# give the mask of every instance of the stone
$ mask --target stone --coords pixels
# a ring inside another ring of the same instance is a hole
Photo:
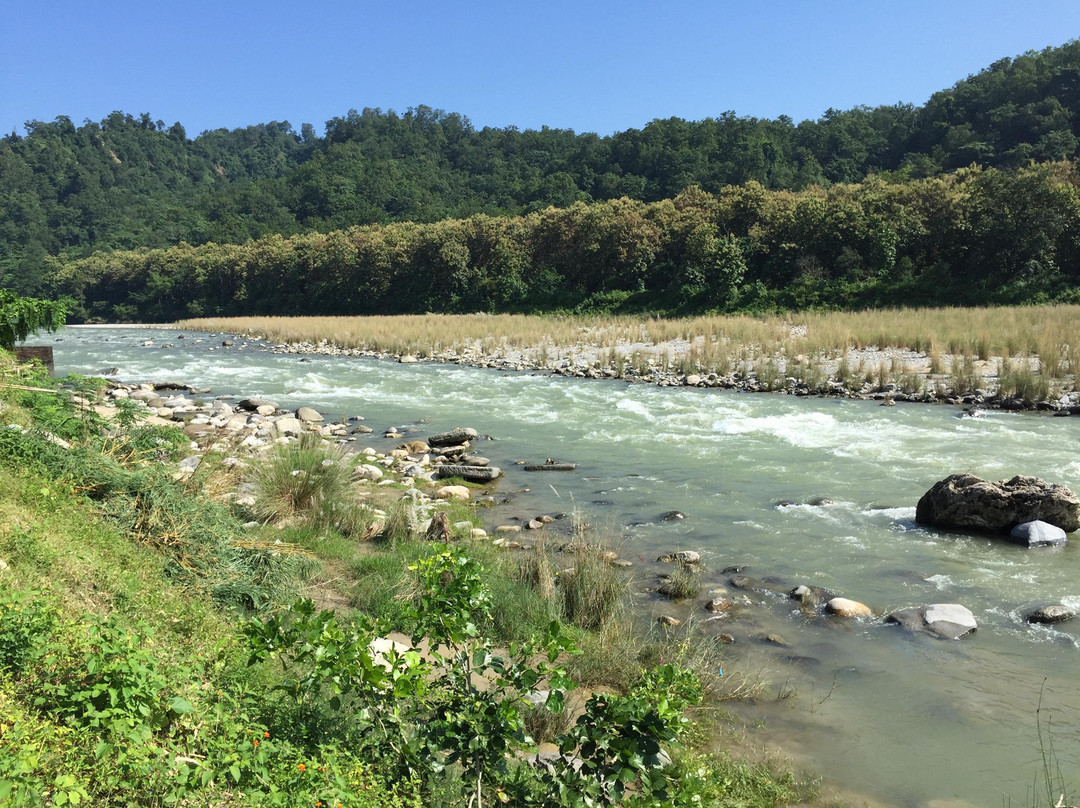
[[[188,473],[192,473],[197,470],[201,462],[201,458],[196,455],[192,455],[181,460],[177,465],[179,470]]]
[[[1028,615],[1027,619],[1029,623],[1046,624],[1055,624],[1075,618],[1075,612],[1071,609],[1061,604],[1056,604],[1042,607]]]
[[[519,533],[522,529],[520,525],[500,525],[495,528],[495,533]]]
[[[303,432],[303,425],[299,419],[291,417],[284,417],[272,422],[272,429],[276,436],[283,437],[299,437]]]
[[[461,499],[466,500],[470,499],[471,495],[470,489],[464,486],[450,485],[439,488],[435,493],[436,498],[443,499]]]
[[[311,407],[301,407],[296,410],[296,418],[305,423],[318,423],[324,420],[322,415]]]
[[[247,398],[240,400],[237,404],[237,408],[252,412],[257,412],[259,407],[266,406],[273,407],[275,412],[278,408],[277,404],[271,401],[259,398]]]
[[[266,417],[272,416],[277,410],[276,406],[272,404],[263,404],[257,407],[253,410],[259,415]]]
[[[884,619],[888,623],[894,623],[913,631],[924,631],[945,639],[960,639],[976,630],[977,624],[970,610],[960,604],[934,604],[929,606],[900,610],[890,614]]]
[[[871,609],[864,604],[845,598],[837,597],[830,600],[826,605],[826,609],[829,613],[840,617],[851,618],[872,617],[873,613]]]
[[[407,354],[399,356],[398,361],[400,363],[416,363],[419,361],[417,357],[413,355]]]
[[[684,379],[684,384],[687,386],[698,386],[701,382],[701,376],[696,374],[689,374]]]
[[[492,466],[482,467],[469,466],[458,464],[444,464],[438,468],[437,474],[440,478],[453,477],[460,477],[471,482],[489,482],[500,476],[501,472],[500,468]]]
[[[451,446],[463,444],[478,437],[478,433],[475,429],[458,427],[448,432],[429,436],[427,442],[431,447],[444,446]]]
[[[704,606],[706,611],[717,612],[727,611],[734,606],[734,601],[729,598],[723,597],[716,597],[706,602]]]
[[[526,528],[530,530],[538,530],[544,527],[544,523],[534,519],[535,520],[529,520],[526,525]]]
[[[368,481],[377,482],[383,478],[384,472],[376,466],[368,464],[359,464],[353,471],[351,475],[353,481],[367,480]]]
[[[701,559],[700,553],[696,551],[678,551],[665,554],[656,559],[660,562],[671,563],[694,564],[699,563]]]
[[[674,510],[663,513],[660,517],[660,521],[666,522],[683,520],[687,517],[683,512]]]
[[[1040,520],[1035,520],[1017,525],[1010,530],[1010,539],[1017,543],[1027,547],[1048,546],[1058,546],[1065,545],[1068,541],[1066,532],[1059,527]]]
[[[425,454],[430,451],[430,447],[424,441],[412,441],[400,447],[406,450],[407,454],[417,456]]]
[[[916,511],[916,523],[939,527],[967,528],[995,532],[1004,532],[1019,524],[1039,520],[1055,526],[1068,533],[1080,529],[1080,499],[1067,487],[1048,483],[1037,477],[1017,476],[1007,481],[990,482],[969,474],[954,474],[937,483],[919,499]]]
[[[833,599],[833,595],[822,588],[804,585],[801,585],[790,591],[789,596],[804,606],[811,608],[815,608],[821,604]]]
[[[677,627],[681,625],[681,620],[669,615],[662,615],[657,618],[658,623],[664,626]]]

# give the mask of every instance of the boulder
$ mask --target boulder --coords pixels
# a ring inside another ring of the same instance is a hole
[[[841,617],[849,618],[872,617],[873,613],[871,609],[864,604],[845,598],[837,597],[828,601],[826,605],[826,610],[831,614]]]
[[[256,412],[260,406],[272,406],[276,412],[277,404],[271,401],[259,398],[247,398],[240,400],[237,404],[237,408],[252,412]]]
[[[384,475],[383,471],[377,467],[369,464],[359,464],[352,472],[351,477],[353,481],[365,480],[375,482],[380,481]]]
[[[884,621],[888,623],[894,623],[913,631],[924,631],[945,639],[958,639],[975,631],[978,626],[970,610],[959,604],[935,604],[928,606],[902,610],[889,614]]]
[[[459,427],[446,433],[442,433],[430,436],[426,442],[432,447],[441,446],[451,446],[463,444],[468,441],[474,440],[479,436],[475,429]]]
[[[318,423],[324,420],[322,415],[311,407],[305,407],[301,407],[296,410],[296,418],[305,423]]]
[[[729,610],[730,608],[734,606],[734,601],[726,597],[716,597],[707,601],[704,606],[706,611],[715,612],[721,612]]]
[[[916,522],[926,525],[1003,532],[1023,523],[1039,520],[1055,526],[1067,533],[1080,529],[1080,499],[1066,486],[1050,484],[1037,477],[1017,476],[1007,481],[990,482],[969,474],[954,474],[936,483],[917,503]]]
[[[449,485],[439,488],[435,493],[436,498],[443,499],[459,499],[468,500],[471,496],[470,490],[464,486]]]
[[[676,551],[658,557],[656,561],[670,563],[695,564],[700,562],[701,558],[700,553],[693,551]]]
[[[1028,615],[1027,619],[1029,623],[1048,624],[1053,624],[1062,622],[1075,618],[1075,612],[1071,609],[1061,604],[1056,604],[1042,607]]]
[[[1013,541],[1026,547],[1049,546],[1056,546],[1065,545],[1068,539],[1065,531],[1056,526],[1040,520],[1035,520],[1017,525],[1011,529],[1009,535]]]
[[[303,425],[297,418],[289,417],[283,417],[273,422],[273,429],[275,434],[280,437],[299,437],[303,431]]]
[[[834,599],[834,595],[826,590],[819,587],[815,587],[806,585],[800,585],[789,591],[789,596],[801,604],[805,607],[813,609],[824,603]]]
[[[440,478],[452,477],[456,476],[472,482],[489,482],[496,479],[502,472],[498,467],[490,466],[483,467],[454,464],[446,464],[438,467],[437,474]]]

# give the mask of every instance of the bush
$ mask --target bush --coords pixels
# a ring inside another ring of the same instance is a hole
[[[256,499],[254,510],[260,518],[274,523],[296,518],[312,521],[334,521],[334,515],[340,515],[352,494],[350,483],[351,469],[342,460],[341,452],[322,447],[320,438],[312,434],[304,434],[297,443],[278,447],[267,461],[260,466],[256,478]]]
[[[17,591],[3,594],[0,598],[0,672],[19,673],[30,661],[39,656],[51,636],[57,621],[57,614],[55,606],[42,598],[38,592]]]
[[[573,567],[558,574],[558,587],[564,618],[576,626],[589,630],[601,629],[623,611],[628,590],[628,584],[602,556],[598,548],[577,544],[572,549]]]

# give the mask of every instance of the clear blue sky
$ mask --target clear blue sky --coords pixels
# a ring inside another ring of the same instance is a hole
[[[101,119],[114,110],[184,124],[190,137],[206,129],[287,120],[297,129],[308,121],[321,133],[326,119],[368,106],[401,111],[422,104],[467,115],[476,126],[556,127],[607,134],[673,115],[694,121],[730,110],[742,116],[819,118],[826,109],[900,102],[922,103],[932,94],[1002,58],[1080,38],[1080,0],[729,0],[674,2],[627,0],[507,2],[280,0],[113,0],[33,0],[6,3],[0,23],[0,132],[20,131],[26,120]]]

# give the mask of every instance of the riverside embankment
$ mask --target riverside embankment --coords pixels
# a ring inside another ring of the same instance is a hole
[[[1076,627],[1032,627],[1023,620],[1028,607],[1046,602],[1080,603],[1075,550],[1027,551],[981,537],[927,530],[914,525],[914,504],[931,483],[957,470],[996,480],[1024,472],[1080,489],[1074,421],[1001,413],[971,420],[952,407],[879,406],[872,401],[744,395],[721,389],[604,383],[534,372],[493,372],[450,363],[393,363],[365,358],[275,354],[266,345],[219,334],[215,337],[155,330],[68,328],[55,342],[58,372],[90,373],[115,366],[125,381],[180,380],[208,389],[200,398],[261,396],[287,407],[312,406],[329,416],[363,414],[374,449],[391,449],[403,440],[381,437],[392,426],[406,438],[468,424],[491,436],[481,451],[507,473],[497,490],[512,501],[493,513],[491,528],[511,517],[574,510],[619,538],[619,554],[635,563],[638,608],[650,615],[670,607],[656,592],[657,555],[676,548],[701,551],[705,564],[702,592],[729,589],[732,565],[777,585],[815,584],[868,604],[876,612],[928,603],[958,601],[971,609],[980,623],[976,635],[954,643],[907,635],[876,620],[849,622],[802,614],[788,599],[753,593],[754,608],[727,621],[733,671],[759,671],[772,698],[735,706],[747,719],[744,743],[777,749],[821,771],[829,781],[885,804],[985,804],[1007,795],[1020,803],[1042,767],[1034,715],[1039,702],[1053,715],[1054,746],[1064,766],[1080,752],[1077,715],[1070,696],[1080,684]],[[531,475],[514,463],[550,458],[577,462],[574,473]],[[680,605],[685,630],[704,630],[702,602]],[[687,518],[663,521],[672,509]]]

